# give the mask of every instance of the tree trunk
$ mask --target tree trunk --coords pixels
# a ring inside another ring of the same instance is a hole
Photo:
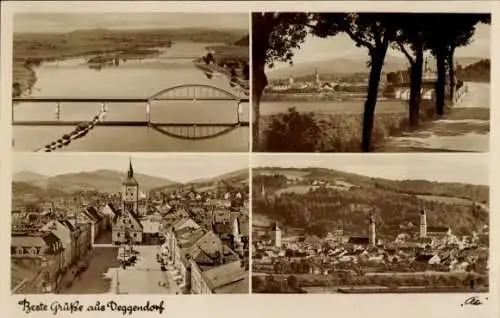
[[[409,124],[412,129],[418,128],[419,124],[419,116],[420,112],[419,109],[421,97],[422,78],[423,64],[423,52],[422,45],[419,45],[416,49],[415,55],[416,53],[415,63],[412,64],[411,71],[411,85],[410,90],[409,113]]]
[[[436,53],[437,67],[437,77],[435,89],[436,93],[436,99],[435,103],[437,115],[441,116],[444,115],[445,96],[446,76],[446,59],[445,48],[443,47],[438,49]]]
[[[450,52],[449,53],[448,57],[449,73],[449,84],[450,96],[449,98],[452,103],[454,103],[454,97],[456,85],[455,75],[454,62],[454,57],[455,47],[452,47]]]
[[[252,69],[253,69],[252,76],[252,96],[253,116],[254,114],[253,123],[253,151],[262,151],[261,146],[262,148],[260,137],[260,103],[264,90],[268,83],[266,74],[264,69],[265,67],[264,63],[259,63],[254,61]]]
[[[365,100],[363,119],[362,142],[362,152],[369,152],[371,149],[371,139],[374,121],[374,114],[378,96],[378,91],[381,73],[385,57],[387,46],[375,49],[371,55],[371,66],[369,78],[368,93],[366,101]]]

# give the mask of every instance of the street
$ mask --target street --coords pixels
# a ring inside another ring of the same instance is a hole
[[[160,265],[155,258],[159,250],[159,246],[133,246],[133,248],[139,252],[137,260],[135,264],[125,269],[121,267],[116,268],[112,268],[104,275],[111,280],[109,293],[128,294],[171,294],[182,293],[169,273],[160,271]]]
[[[465,83],[468,87],[468,91],[459,103],[451,109],[450,113],[446,115],[441,119],[424,124],[419,130],[407,133],[400,137],[394,137],[390,138],[376,149],[377,152],[422,152],[445,151],[486,152],[489,150],[490,106],[490,85],[482,83],[472,83]]]
[[[88,269],[82,273],[80,278],[67,277],[66,281],[71,281],[70,285],[64,284],[60,292],[63,294],[94,294],[98,293],[127,294],[183,294],[173,279],[172,274],[160,271],[160,263],[157,262],[156,255],[159,250],[159,246],[154,246],[133,246],[139,253],[135,264],[124,269],[120,266],[121,260],[117,259],[118,255],[118,248],[113,246],[109,247],[102,246],[93,248],[89,253],[86,259],[89,265]]]

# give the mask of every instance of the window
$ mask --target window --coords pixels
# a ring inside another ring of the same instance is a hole
[[[17,254],[23,254],[24,251],[22,247],[17,247]]]
[[[117,233],[117,237],[118,237],[122,236],[120,234],[122,233],[118,232]]]

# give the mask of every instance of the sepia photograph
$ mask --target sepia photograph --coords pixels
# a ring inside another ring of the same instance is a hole
[[[487,293],[489,289],[489,162],[486,154],[394,155],[372,155],[367,157],[356,155],[314,156],[297,154],[293,157],[261,154],[252,159],[252,293],[358,294],[405,293]]]
[[[13,16],[12,143],[14,151],[27,152],[95,151],[106,152],[247,152],[250,145],[249,108],[249,13],[187,13],[163,12],[113,13],[99,12],[49,13],[37,11],[17,13]]]
[[[252,74],[253,150],[261,152],[488,152],[490,124],[490,62],[491,14],[467,13],[350,13],[252,12]]]
[[[247,155],[204,156],[167,155],[154,157],[145,156],[53,154],[17,154],[13,169],[11,227],[11,294],[222,294],[249,293],[249,160]]]

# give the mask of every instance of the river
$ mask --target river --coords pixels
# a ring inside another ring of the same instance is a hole
[[[163,49],[158,56],[122,61],[119,66],[106,67],[99,70],[89,68],[81,57],[57,62],[46,62],[36,69],[37,81],[31,92],[31,96],[39,97],[108,98],[147,98],[164,89],[182,84],[203,84],[217,87],[243,98],[243,93],[230,86],[229,80],[224,76],[216,74],[210,79],[193,64],[194,57],[200,57],[206,54],[205,48],[214,43],[202,43],[181,42],[173,44],[171,48]],[[219,137],[200,140],[187,140],[166,136],[148,127],[121,127],[97,126],[84,137],[74,141],[58,151],[202,151],[233,152],[248,151],[249,143],[249,127],[241,127]],[[152,104],[151,122],[186,123],[236,123],[238,114],[235,101],[212,102],[200,101],[157,101]],[[72,131],[73,127],[63,126],[13,126],[13,148],[18,151],[34,151]],[[13,120],[18,121],[33,121],[54,120],[55,105],[42,103],[22,103],[13,107]],[[107,104],[107,114],[104,120],[121,121],[137,121],[146,120],[146,104]],[[60,121],[89,121],[98,113],[101,107],[100,103],[63,103],[60,109]],[[240,121],[249,121],[249,104],[243,103]]]

